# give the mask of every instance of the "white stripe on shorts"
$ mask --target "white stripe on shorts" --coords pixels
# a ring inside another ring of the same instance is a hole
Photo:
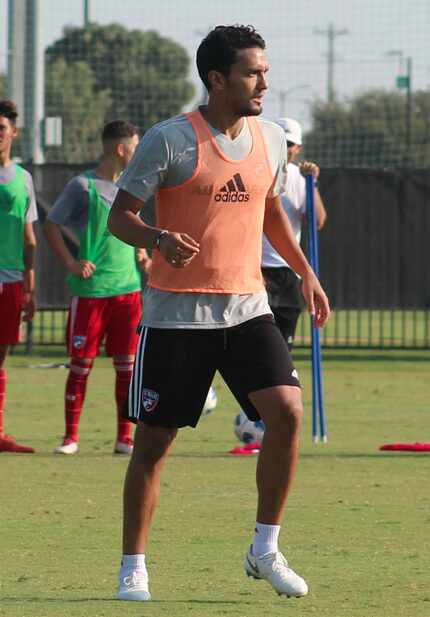
[[[130,418],[138,419],[140,411],[140,405],[142,393],[142,383],[143,379],[142,374],[142,368],[145,349],[148,331],[148,327],[144,327],[140,335],[135,361],[133,371],[132,379],[129,386],[128,409],[128,414]]]

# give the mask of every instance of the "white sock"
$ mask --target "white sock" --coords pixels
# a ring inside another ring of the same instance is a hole
[[[252,547],[252,554],[255,556],[261,556],[267,553],[278,552],[278,539],[280,531],[280,525],[269,525],[256,522],[255,531]]]
[[[124,567],[141,568],[145,568],[145,554],[123,554],[121,565]]]

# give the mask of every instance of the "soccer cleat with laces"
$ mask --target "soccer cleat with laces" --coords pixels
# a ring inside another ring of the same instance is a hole
[[[119,575],[119,586],[117,596],[117,600],[136,601],[148,601],[152,599],[148,588],[148,574],[146,568],[142,567],[127,567],[122,566]]]
[[[281,552],[267,553],[256,558],[252,553],[250,547],[245,558],[245,571],[247,575],[256,579],[264,579],[270,584],[279,595],[285,595],[288,597],[300,597],[305,596],[308,592],[308,587],[305,581],[290,568],[287,561]]]
[[[18,444],[12,436],[8,435],[3,435],[0,439],[0,452],[21,453],[34,453],[34,449],[31,447],[25,446]]]
[[[132,453],[133,449],[133,440],[131,439],[127,439],[124,441],[116,441],[114,448],[114,453],[117,454],[122,454],[129,455]]]
[[[61,445],[56,448],[55,447],[54,453],[57,454],[71,455],[75,454],[79,451],[79,447],[78,442],[68,439],[64,439]]]

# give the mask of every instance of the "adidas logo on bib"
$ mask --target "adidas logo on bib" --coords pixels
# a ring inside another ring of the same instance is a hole
[[[249,201],[250,196],[245,187],[242,179],[239,173],[237,173],[223,185],[215,195],[214,197],[216,202],[240,203]]]

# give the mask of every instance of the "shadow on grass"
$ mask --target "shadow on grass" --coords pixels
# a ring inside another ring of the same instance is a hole
[[[17,597],[13,596],[0,596],[0,602],[19,603],[27,603],[48,604],[55,603],[68,604],[94,602],[112,602],[119,605],[120,601],[112,597],[108,597],[104,598],[100,597],[74,598],[54,598],[32,597],[23,598],[22,596]],[[237,600],[222,600],[200,599],[173,599],[169,600],[157,599],[152,598],[148,604],[173,604],[224,605],[255,605],[255,601],[246,601],[241,599]],[[140,603],[134,603],[136,606]],[[147,604],[143,602],[141,604]]]
[[[383,460],[389,458],[428,458],[430,461],[430,452],[425,452],[421,453],[417,452],[394,452],[355,453],[337,452],[324,452],[305,452],[300,454],[300,458],[314,458],[325,459],[329,458],[334,459],[376,459]],[[180,458],[184,459],[188,458],[217,459],[223,458],[224,459],[257,459],[257,454],[240,456],[227,453],[173,453],[169,454],[169,458]]]
[[[430,452],[399,451],[371,452],[331,452],[321,450],[317,452],[302,452],[299,458],[306,459],[377,459],[375,460],[420,458],[430,460]],[[2,460],[11,457],[26,458],[30,457],[33,458],[54,459],[61,465],[63,460],[65,465],[70,464],[72,460],[91,459],[106,459],[118,461],[120,464],[127,463],[129,459],[126,455],[113,454],[112,451],[92,451],[82,452],[73,456],[67,456],[55,454],[52,450],[36,450],[35,454],[30,454],[2,453]],[[257,454],[241,455],[234,455],[227,451],[223,452],[191,452],[169,453],[169,459],[203,459],[208,460],[213,459],[238,460],[257,460]]]

